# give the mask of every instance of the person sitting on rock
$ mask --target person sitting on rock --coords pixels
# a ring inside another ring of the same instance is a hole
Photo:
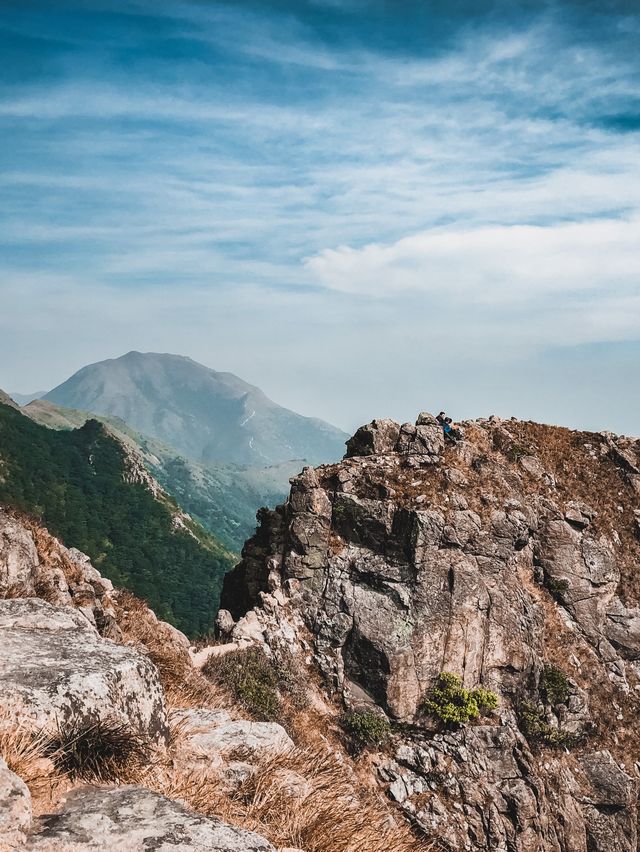
[[[437,415],[436,419],[439,424],[444,428],[444,426],[446,419],[446,414],[443,410]]]
[[[457,428],[450,417],[446,417],[443,427],[445,439],[450,441],[451,443],[456,444],[463,439],[461,431],[458,427]]]

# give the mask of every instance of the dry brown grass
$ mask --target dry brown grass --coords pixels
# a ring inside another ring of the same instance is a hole
[[[34,731],[25,726],[16,723],[6,711],[0,711],[0,754],[10,769],[25,782],[31,793],[34,814],[39,814],[52,807],[69,786],[68,779],[57,767],[48,755],[49,735],[46,731]]]
[[[218,776],[206,770],[186,770],[175,758],[184,730],[175,733],[172,751],[144,780],[145,785],[166,796],[183,800],[193,810],[254,831],[266,837],[277,847],[297,847],[309,852],[423,852],[433,847],[415,836],[401,817],[394,821],[387,805],[376,793],[361,783],[348,760],[318,738],[314,744],[294,748],[290,752],[259,763],[250,777],[234,792],[225,792]]]
[[[181,708],[217,708],[229,706],[232,702],[231,697],[211,683],[194,667],[187,651],[176,639],[171,628],[157,620],[144,602],[128,591],[120,590],[114,597],[114,605],[118,625],[122,632],[124,641],[132,643],[149,656],[158,670],[168,709]]]
[[[391,818],[388,810],[372,791],[360,785],[354,772],[325,745],[318,744],[314,747],[295,748],[290,754],[264,761],[235,794],[222,803],[221,814],[236,822],[239,817],[245,826],[265,835],[277,846],[295,846],[310,852],[388,852],[407,852],[428,849],[426,845],[417,840],[406,825]],[[305,780],[296,785],[296,776]]]

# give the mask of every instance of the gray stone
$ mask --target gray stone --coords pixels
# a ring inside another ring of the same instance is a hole
[[[231,634],[235,625],[235,622],[230,612],[224,609],[220,609],[216,617],[216,626],[222,636],[227,636]]]
[[[292,741],[282,726],[276,723],[239,720],[237,721],[225,721],[220,724],[188,734],[189,747],[202,755],[219,755],[225,758],[236,756],[254,762],[266,756],[274,756],[285,753],[294,747]]]
[[[392,453],[396,446],[400,431],[400,425],[395,421],[388,419],[373,420],[372,422],[359,428],[353,437],[348,440],[346,457],[376,455]]]
[[[26,785],[16,774],[9,770],[4,760],[0,756],[0,850],[18,849],[24,844],[27,833],[30,827],[32,814],[30,793]]]
[[[78,611],[70,607],[57,607],[37,599],[0,600],[0,691],[3,708],[17,721],[22,721],[35,728],[50,727],[73,719],[88,723],[109,719],[124,722],[151,740],[163,740],[168,736],[163,696],[156,669],[148,658],[131,648],[103,639]]]
[[[112,852],[226,852],[275,852],[274,847],[259,835],[192,812],[179,803],[137,786],[125,786],[115,789],[79,788],[68,795],[60,813],[43,817],[38,821],[37,832],[30,840],[27,849],[39,852],[101,852],[106,849]]]

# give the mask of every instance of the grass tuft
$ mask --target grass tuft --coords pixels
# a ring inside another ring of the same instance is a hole
[[[111,719],[103,719],[92,722],[73,720],[59,726],[46,742],[45,751],[59,771],[71,780],[106,782],[134,780],[141,775],[150,763],[152,747],[148,740],[130,728],[127,724]]]
[[[353,751],[358,754],[368,747],[381,747],[391,734],[391,726],[387,719],[375,713],[367,711],[351,712],[345,715],[342,721],[342,725],[349,738]]]

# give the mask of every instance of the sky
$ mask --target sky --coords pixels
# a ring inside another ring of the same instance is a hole
[[[138,350],[183,354],[259,386],[278,403],[350,430],[378,416],[413,421],[418,411],[446,409],[456,419],[495,414],[640,435],[640,8],[637,2],[449,0],[238,0],[228,3],[169,0],[1,0],[0,16],[0,388],[24,393],[51,388],[88,363]]]

